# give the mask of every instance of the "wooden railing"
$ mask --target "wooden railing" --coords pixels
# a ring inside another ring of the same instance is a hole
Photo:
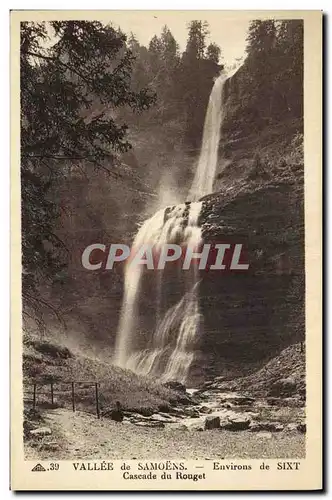
[[[71,406],[74,413],[77,407],[76,401],[76,397],[79,393],[80,385],[84,385],[86,390],[86,386],[90,386],[93,392],[93,396],[96,416],[100,419],[100,399],[99,392],[100,382],[86,382],[72,381],[70,382],[62,382],[58,384],[54,382],[46,383],[31,383],[32,391],[24,390],[24,396],[32,396],[30,400],[28,397],[28,402],[31,402],[33,410],[38,406],[38,396],[43,395],[49,398],[49,402],[52,406],[55,405],[55,398],[57,394],[60,396],[70,393]],[[60,390],[55,387],[60,384],[61,386],[68,385],[68,391],[64,390]],[[41,386],[42,390],[38,390]],[[45,400],[43,402],[45,405]]]

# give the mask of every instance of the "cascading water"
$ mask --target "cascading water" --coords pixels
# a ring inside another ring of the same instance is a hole
[[[203,196],[212,192],[215,176],[218,157],[218,149],[220,140],[221,126],[223,115],[222,99],[223,95],[223,89],[226,78],[223,73],[216,79],[209,98],[209,102],[206,114],[203,133],[202,145],[194,179],[189,195],[190,199],[194,201],[199,199]]]
[[[151,346],[153,352],[147,351],[135,353],[132,352],[134,336],[135,317],[137,313],[137,301],[139,294],[143,269],[142,265],[135,265],[130,261],[125,268],[125,290],[116,344],[116,351],[115,364],[143,373],[151,373],[151,369],[156,365],[158,350],[162,353],[170,340],[166,330],[167,321],[160,321],[152,338]],[[201,202],[183,204],[160,210],[151,218],[144,222],[137,234],[133,243],[133,253],[143,245],[150,244],[157,252],[167,243],[176,243],[197,248],[201,240],[201,231],[198,225],[198,218],[201,207]],[[162,276],[158,275],[157,279],[156,288],[157,299],[161,300],[162,290]],[[185,316],[182,311],[183,318],[182,325],[183,336],[187,338],[185,332],[188,331],[188,336],[193,335],[185,327]],[[190,307],[187,300],[182,303],[188,310]],[[181,347],[177,341],[176,346],[177,352]],[[186,271],[190,279],[192,272]],[[175,321],[174,318],[171,326],[174,327]],[[161,305],[157,303],[157,308]]]
[[[163,294],[164,277],[162,271],[158,271],[154,292],[156,299],[156,325],[153,333],[144,349],[135,349],[135,321],[138,313],[137,309],[143,273],[142,265],[135,266],[130,261],[126,266],[124,296],[116,344],[115,363],[122,367],[130,369],[138,373],[157,376],[164,380],[174,379],[185,382],[194,357],[193,348],[199,332],[201,317],[199,311],[198,297],[199,279],[197,265],[192,266],[191,270],[183,272],[184,293],[180,301],[168,309],[162,318],[158,318]],[[216,80],[212,89],[206,114],[201,151],[194,180],[190,192],[191,202],[161,209],[140,227],[133,244],[133,252],[144,244],[149,244],[159,251],[166,243],[177,243],[197,250],[201,242],[201,229],[199,225],[199,217],[202,204],[196,200],[212,191],[218,156],[218,150],[222,117],[222,93],[226,76],[221,74]]]

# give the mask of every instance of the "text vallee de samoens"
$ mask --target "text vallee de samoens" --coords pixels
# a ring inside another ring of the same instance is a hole
[[[199,480],[206,480],[206,472],[201,471],[197,473],[188,472],[188,468],[184,462],[173,462],[168,460],[163,462],[142,462],[138,461],[134,466],[135,470],[131,464],[124,462],[116,467],[114,463],[106,461],[90,462],[73,462],[73,467],[75,471],[112,471],[116,472],[116,469],[120,468],[123,480],[169,480],[173,479],[182,480],[190,480],[195,482]],[[212,461],[212,471],[234,471],[251,471],[257,468],[261,471],[277,470],[278,471],[296,471],[300,470],[300,461],[280,461],[270,466],[268,463],[262,462],[255,467],[251,464],[245,463],[236,463],[232,462],[228,463],[217,461]]]

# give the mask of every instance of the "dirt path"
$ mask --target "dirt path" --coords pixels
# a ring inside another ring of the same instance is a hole
[[[132,459],[136,458],[145,459],[197,459],[230,458],[300,458],[305,456],[305,436],[297,432],[267,433],[256,433],[248,431],[235,432],[215,430],[202,432],[171,428],[142,428],[128,422],[117,423],[108,419],[97,420],[94,416],[79,412],[74,413],[65,409],[57,409],[51,411],[47,414],[45,424],[52,429],[52,434],[47,436],[37,443],[26,443],[26,459],[33,459]]]

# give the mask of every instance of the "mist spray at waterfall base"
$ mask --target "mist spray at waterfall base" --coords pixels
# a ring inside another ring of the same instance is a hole
[[[139,299],[144,271],[141,265],[135,267],[129,262],[126,267],[125,274],[124,295],[115,349],[115,363],[122,367],[144,375],[152,375],[163,380],[177,380],[185,383],[194,358],[195,346],[199,333],[202,319],[199,310],[199,277],[197,265],[193,266],[190,271],[184,271],[182,278],[184,292],[181,299],[160,317],[165,292],[166,280],[161,270],[156,277],[151,295],[156,301],[154,330],[150,336],[144,349],[136,349],[137,319],[139,312]],[[223,87],[227,77],[223,74],[216,79],[211,92],[205,119],[201,150],[193,183],[189,195],[190,202],[163,208],[143,224],[136,235],[133,245],[134,250],[144,244],[153,245],[158,252],[165,244],[176,243],[198,249],[202,239],[199,219],[202,203],[197,200],[212,191],[216,170],[221,127],[223,115],[222,103]]]

